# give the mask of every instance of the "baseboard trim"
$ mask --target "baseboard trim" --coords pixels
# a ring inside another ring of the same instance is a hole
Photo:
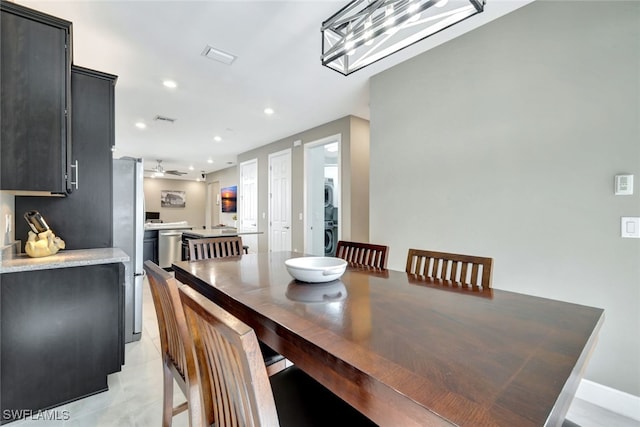
[[[605,409],[632,419],[640,421],[640,397],[599,384],[589,380],[582,379],[576,392],[576,397],[595,405],[599,406]]]

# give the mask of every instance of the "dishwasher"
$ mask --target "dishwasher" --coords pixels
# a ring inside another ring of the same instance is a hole
[[[158,235],[158,260],[160,268],[170,268],[173,262],[180,261],[182,258],[181,252],[182,244],[182,231],[176,230],[159,230]]]

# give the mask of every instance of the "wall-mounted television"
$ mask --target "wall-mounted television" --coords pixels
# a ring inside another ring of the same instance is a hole
[[[225,187],[221,188],[221,211],[224,213],[237,213],[237,186],[231,186],[229,187]]]

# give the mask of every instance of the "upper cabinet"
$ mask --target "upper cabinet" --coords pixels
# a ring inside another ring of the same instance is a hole
[[[65,240],[67,249],[82,249],[104,247],[111,247],[113,243],[113,232],[112,179],[113,169],[112,148],[115,144],[114,98],[117,76],[73,65],[72,70],[72,106],[73,160],[79,164],[79,168],[72,174],[79,187],[65,198],[37,197],[19,195],[15,199],[15,212],[18,217],[30,210],[37,210],[44,216],[56,235]],[[24,245],[30,229],[26,221],[17,220],[15,226],[16,239],[22,239]]]
[[[70,110],[71,48],[71,23],[3,0],[0,4],[1,18],[0,28],[1,32],[1,74],[0,115],[2,122],[0,138],[1,142],[0,189],[21,192],[37,192],[65,194],[71,190],[72,173],[71,162]]]

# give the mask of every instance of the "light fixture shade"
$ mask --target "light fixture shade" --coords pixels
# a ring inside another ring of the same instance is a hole
[[[349,74],[440,31],[483,11],[485,0],[353,0],[322,24],[322,64],[345,75]]]

